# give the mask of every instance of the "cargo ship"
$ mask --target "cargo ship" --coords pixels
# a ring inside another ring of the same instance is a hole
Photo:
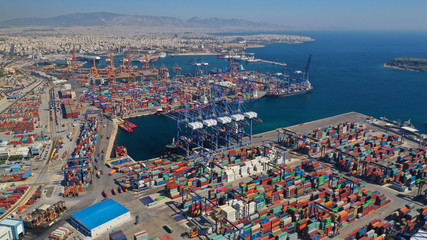
[[[127,148],[123,146],[118,146],[115,151],[115,156],[118,157],[126,156],[128,155],[127,150]]]
[[[134,132],[133,131],[133,129],[127,126],[123,123],[120,123],[118,126],[123,130],[128,133]]]
[[[124,124],[128,126],[132,129],[138,127],[133,123],[132,123],[126,120],[124,120]]]
[[[101,59],[100,56],[84,55],[86,56],[82,56],[78,57],[80,59],[78,60],[85,61],[90,61],[90,62],[94,60],[97,62]]]
[[[275,97],[286,97],[291,96],[308,93],[309,92],[313,90],[313,88],[310,84],[310,86],[305,88],[290,89],[290,91],[288,91],[288,89],[281,91],[270,91],[266,93],[266,96]]]
[[[311,60],[311,56],[310,54],[304,71],[295,71],[292,75],[284,74],[280,73],[276,74],[276,79],[280,79],[279,80],[269,85],[269,89],[266,94],[266,96],[282,97],[286,97],[291,96],[308,93],[313,90],[313,86],[311,84],[309,80],[309,67]]]
[[[380,117],[380,120],[384,121],[388,126],[391,126],[402,130],[412,132],[410,133],[415,133],[419,131],[418,128],[417,130],[413,124],[412,124],[410,119],[406,121],[405,120],[403,124],[402,125],[400,120],[391,120],[385,117]]]
[[[128,133],[132,133],[133,131],[134,130],[123,122],[122,124],[121,122],[118,126],[123,130]]]
[[[137,127],[136,125],[126,120],[125,120],[118,125],[122,130],[124,130],[126,132],[130,133],[134,131],[132,130]]]

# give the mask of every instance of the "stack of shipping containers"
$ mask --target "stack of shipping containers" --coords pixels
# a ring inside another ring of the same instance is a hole
[[[63,102],[63,109],[65,118],[78,118],[79,113],[75,105],[73,100],[71,99],[64,99]]]

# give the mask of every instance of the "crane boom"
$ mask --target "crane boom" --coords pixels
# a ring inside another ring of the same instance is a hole
[[[307,64],[304,71],[303,75],[303,79],[301,80],[305,81],[309,81],[309,68],[311,61],[312,55],[310,54],[308,59]]]
[[[310,63],[311,63],[312,54],[310,54],[308,59],[307,64],[305,68],[305,74],[308,75]]]

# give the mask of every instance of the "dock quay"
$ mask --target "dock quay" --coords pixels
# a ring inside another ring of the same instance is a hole
[[[143,82],[120,83],[86,88],[76,80],[59,89],[48,82],[41,85],[24,96],[2,116],[10,122],[3,127],[8,133],[3,136],[12,150],[16,146],[32,147],[39,156],[25,158],[23,164],[10,164],[16,157],[7,159],[8,173],[1,176],[4,182],[0,210],[6,215],[24,219],[26,226],[30,226],[24,239],[45,239],[58,228],[72,229],[72,235],[87,238],[86,226],[76,226],[68,220],[75,215],[109,199],[124,207],[113,226],[103,222],[103,231],[91,233],[94,239],[108,239],[111,233],[123,235],[130,239],[140,235],[153,239],[187,239],[189,234],[214,239],[320,239],[334,236],[339,239],[386,238],[403,231],[416,231],[427,214],[424,189],[426,156],[426,148],[399,128],[391,128],[384,122],[363,114],[352,112],[252,135],[246,135],[228,145],[217,146],[206,144],[191,150],[199,153],[192,155],[165,155],[151,160],[141,160],[138,155],[116,158],[113,154],[118,120],[139,114],[165,113],[182,111],[177,106],[184,105],[193,110],[210,107],[202,97],[194,101],[207,77],[199,76],[188,82],[189,78],[177,79],[154,79]],[[255,100],[265,94],[267,82],[281,83],[279,78],[254,72],[238,72],[232,80],[237,84],[234,89],[229,89],[225,83],[219,90],[217,101],[226,95],[233,104]],[[34,121],[34,128],[24,132],[12,124],[11,120],[20,114],[23,106],[32,106],[26,119]],[[67,211],[45,216],[38,222],[31,222],[33,212],[40,212],[62,201],[66,202]],[[224,106],[233,110],[235,120],[239,114],[255,122],[254,113],[246,108],[232,109],[234,105],[218,104],[217,110]],[[189,92],[178,89],[170,91],[177,81],[187,81]],[[75,99],[75,111],[70,111],[66,102]],[[229,74],[217,74],[213,77],[220,82]],[[246,94],[230,95],[235,90]],[[385,220],[390,216],[395,219],[395,223]],[[41,226],[49,227],[40,231]],[[79,112],[74,115],[68,112]]]
[[[279,62],[273,61],[272,61],[261,59],[256,59],[260,62],[268,63],[270,64],[282,66],[288,66],[286,65],[288,64]]]
[[[130,210],[132,216],[150,220],[144,222],[144,229],[150,238],[167,234],[173,239],[184,239],[192,225],[198,226],[198,233],[213,239],[237,239],[238,235],[245,239],[262,239],[266,236],[278,239],[320,239],[335,235],[334,239],[358,239],[369,236],[374,238],[386,233],[386,228],[400,228],[385,219],[397,211],[406,213],[396,217],[396,222],[412,231],[419,218],[402,217],[407,215],[425,217],[427,210],[421,201],[413,198],[417,188],[415,182],[425,177],[418,165],[418,161],[425,162],[426,148],[418,148],[418,143],[408,140],[401,144],[401,136],[393,132],[387,132],[372,122],[372,117],[354,112],[339,115],[254,135],[252,144],[214,154],[210,160],[198,159],[176,162],[159,158],[143,161],[146,169],[138,174],[136,166],[142,162],[124,161],[109,178],[105,189],[125,187],[129,191],[109,196]],[[140,225],[127,224],[120,227],[128,239],[141,230]],[[365,171],[358,167],[356,157],[364,154],[368,160]],[[166,222],[173,231],[166,234],[163,226]],[[112,171],[106,166],[102,166],[105,172]],[[404,172],[411,165],[412,171]],[[370,152],[367,145],[376,150]],[[410,189],[402,193],[399,189],[406,189]],[[132,170],[126,170],[126,166],[130,166]],[[100,239],[108,237],[105,233]]]

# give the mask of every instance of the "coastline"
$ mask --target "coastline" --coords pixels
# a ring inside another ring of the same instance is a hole
[[[135,113],[120,117],[122,118],[120,119],[127,119],[137,117],[152,115],[156,114],[156,113],[153,108],[153,111],[143,111],[140,113]]]
[[[113,119],[113,127],[112,131],[107,148],[107,149],[104,156],[104,161],[109,160],[110,160],[111,153],[113,149],[113,148],[116,138],[118,130],[118,121],[115,119]]]
[[[117,119],[113,119],[113,127],[112,131],[107,148],[107,149],[104,156],[104,161],[107,161],[111,159],[111,157],[110,157],[113,150],[114,144],[115,144],[118,131],[118,126],[119,122]],[[136,114],[132,114],[125,117],[120,118],[123,119],[127,119],[131,118],[138,117],[146,116],[155,114],[157,112],[151,111],[144,111],[144,112]]]
[[[257,44],[250,44],[245,48],[249,49],[254,48],[263,48],[267,45]]]
[[[242,48],[244,47],[248,49],[251,48],[262,48],[266,46],[266,44],[260,44],[250,43],[246,45],[241,43],[225,43],[222,45],[229,47],[235,47]]]
[[[198,55],[202,56],[209,55],[219,55],[218,53],[208,52],[190,52],[186,53],[176,53],[175,56],[187,56]]]
[[[382,65],[384,66],[382,67],[388,68],[400,70],[406,71],[417,72],[425,72],[423,73],[427,72],[427,71],[422,71],[411,69],[403,68],[395,66],[387,65],[386,63]]]

